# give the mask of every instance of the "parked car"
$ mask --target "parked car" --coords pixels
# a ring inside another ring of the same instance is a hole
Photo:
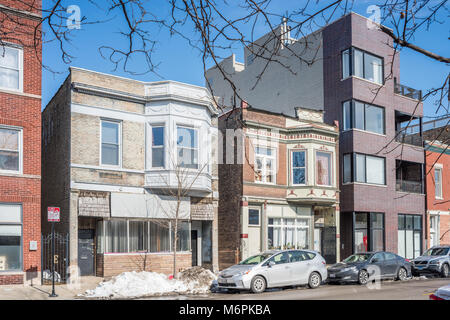
[[[430,300],[450,300],[450,285],[446,285],[446,286],[441,287],[434,292],[434,293],[429,296]]]
[[[327,276],[326,263],[323,257],[319,253],[309,250],[272,250],[255,255],[243,261],[220,272],[218,279],[218,288],[250,290],[254,293],[262,293],[268,288],[301,285],[307,285],[311,288],[315,288],[319,287],[322,281],[326,280]]]
[[[362,285],[369,283],[370,275],[377,276],[382,279],[391,278],[402,280],[405,280],[409,277],[411,277],[411,263],[405,259],[391,252],[383,252],[378,252],[358,253],[350,256],[341,262],[333,265],[328,268],[328,282],[332,283],[343,282],[357,282]]]
[[[449,276],[450,264],[450,246],[435,246],[424,252],[424,254],[412,260],[413,266],[412,271],[413,275],[430,274],[439,274],[440,276],[445,278]]]

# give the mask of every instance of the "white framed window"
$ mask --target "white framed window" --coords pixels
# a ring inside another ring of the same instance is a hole
[[[164,144],[165,138],[165,130],[164,126],[153,126],[151,127],[152,133],[152,157],[151,155],[152,163],[152,167],[154,168],[158,168],[165,167],[165,148]]]
[[[250,207],[248,211],[248,225],[251,226],[259,226],[260,224],[260,208],[254,207]]]
[[[308,249],[310,246],[310,218],[272,218],[268,217],[268,249],[279,249],[283,250],[288,249]]]
[[[23,50],[17,46],[0,45],[0,88],[10,90],[18,91],[23,92]]]
[[[438,167],[435,167],[434,171],[435,175],[435,198],[438,199],[443,199],[442,184],[442,168]]]
[[[177,126],[177,164],[180,166],[185,168],[198,169],[198,155],[199,151],[198,142],[198,130],[191,127]]]
[[[293,150],[291,153],[291,179],[292,185],[305,185],[307,181],[307,173],[306,169],[307,163],[306,150]]]
[[[255,181],[262,183],[269,183],[273,184],[276,183],[276,150],[273,148],[258,146],[255,149],[255,165],[254,169],[255,175]]]
[[[112,120],[101,120],[101,165],[121,167],[121,122]]]
[[[11,173],[21,173],[23,165],[22,145],[23,137],[23,130],[20,128],[5,126],[0,126],[0,172]]]
[[[0,203],[0,272],[5,271],[22,270],[22,207],[20,204]]]
[[[316,185],[331,186],[332,184],[332,152],[316,151]]]

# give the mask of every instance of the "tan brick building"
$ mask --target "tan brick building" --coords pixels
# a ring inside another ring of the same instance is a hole
[[[339,201],[337,163],[338,128],[323,123],[323,113],[319,111],[297,108],[297,117],[292,117],[247,107],[244,102],[243,107],[223,114],[219,119],[220,132],[224,137],[223,164],[219,165],[219,189],[220,195],[219,218],[219,261],[221,269],[233,264],[258,252],[270,249],[313,249],[320,252],[330,264],[339,259]]]
[[[71,67],[70,74],[43,112],[43,211],[49,206],[61,206],[61,223],[57,224],[57,231],[70,234],[70,265],[79,267],[81,275],[96,274],[102,276],[112,276],[123,271],[138,270],[172,273],[174,230],[174,217],[178,211],[177,270],[194,265],[200,265],[217,270],[217,232],[218,176],[213,145],[217,144],[217,112],[205,88],[169,81],[147,83]],[[48,233],[49,227],[43,216],[43,227]]]

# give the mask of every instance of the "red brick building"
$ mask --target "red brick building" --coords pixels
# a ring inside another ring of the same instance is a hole
[[[18,284],[32,281],[35,283],[39,281],[41,227],[40,229],[41,148],[41,45],[34,42],[34,32],[41,18],[40,9],[41,1],[31,0],[26,1],[0,0],[0,29],[1,33],[0,60],[0,284]],[[40,26],[37,34],[40,35]]]
[[[437,245],[450,245],[450,149],[447,145],[437,141],[432,142],[428,142],[426,152],[426,169],[427,207],[427,218],[428,226],[427,230],[428,236],[428,248]]]

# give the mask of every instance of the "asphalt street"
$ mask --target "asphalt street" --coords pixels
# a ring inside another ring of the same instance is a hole
[[[316,289],[309,289],[305,287],[278,289],[272,289],[260,294],[253,294],[248,292],[220,293],[212,293],[208,295],[194,296],[161,297],[158,299],[177,299],[182,300],[186,299],[213,300],[310,300],[428,300],[430,294],[434,292],[439,287],[450,284],[450,279],[445,279],[437,278],[427,279],[415,278],[403,282],[389,280],[381,282],[379,286],[366,287],[355,284],[323,285]]]

